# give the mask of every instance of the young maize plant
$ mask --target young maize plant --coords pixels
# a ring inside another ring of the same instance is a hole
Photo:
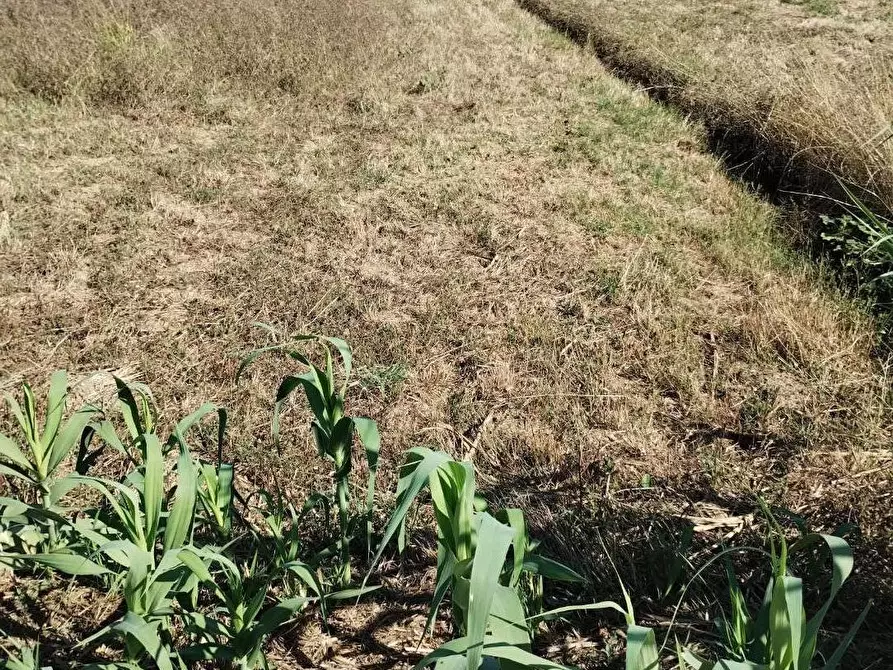
[[[324,618],[326,614],[326,597],[316,575],[305,565],[297,560],[286,564],[285,568],[302,581],[315,597],[298,596],[280,600],[273,606],[262,611],[270,586],[269,577],[252,564],[243,569],[222,553],[210,547],[186,547],[178,555],[201,583],[210,588],[220,605],[218,609],[226,617],[217,618],[196,612],[186,613],[183,617],[186,629],[197,643],[181,651],[182,658],[188,661],[212,660],[220,666],[249,670],[270,667],[262,646],[267,637],[312,601],[318,601]],[[215,565],[224,582],[221,586],[211,571]]]
[[[60,370],[51,376],[43,424],[39,421],[37,403],[30,386],[26,383],[22,385],[23,400],[21,404],[11,395],[6,396],[7,404],[19,427],[20,443],[0,433],[0,473],[26,485],[26,495],[37,501],[43,513],[32,507],[22,508],[20,502],[7,498],[0,499],[0,518],[5,519],[4,529],[10,536],[7,545],[37,549],[41,547],[54,550],[58,543],[58,521],[56,517],[59,499],[69,490],[72,484],[64,478],[57,478],[57,470],[70,453],[75,445],[80,443],[86,428],[97,412],[95,408],[87,406],[79,410],[63,423],[63,417],[66,411],[68,390],[67,374]]]
[[[459,635],[422,660],[417,667],[438,663],[438,668],[464,668],[476,670],[487,657],[490,667],[561,667],[531,654],[532,631],[522,596],[522,576],[526,574],[566,581],[582,581],[582,577],[567,567],[532,553],[523,513],[516,509],[501,510],[497,515],[505,524],[486,512],[486,504],[477,496],[473,466],[466,462],[457,462],[444,453],[423,448],[409,450],[398,484],[397,505],[370,569],[374,568],[391,538],[398,533],[400,549],[405,545],[405,521],[412,503],[426,485],[429,489],[437,525],[438,543],[437,580],[425,631],[430,629],[446,593],[451,592],[453,619]]]
[[[756,615],[752,615],[730,562],[725,563],[730,583],[730,615],[725,621],[726,651],[731,657],[714,662],[700,658],[689,650],[683,650],[684,664],[696,670],[808,670],[817,667],[827,670],[836,670],[866,617],[871,605],[869,601],[829,657],[818,655],[818,639],[824,619],[839,591],[852,572],[854,562],[851,548],[843,538],[832,535],[808,533],[789,547],[782,528],[765,503],[759,501],[770,526],[770,538],[772,574]],[[822,546],[828,549],[831,558],[832,578],[828,596],[815,614],[808,619],[804,606],[804,585],[802,579],[790,574],[788,563],[790,556],[796,553]]]
[[[335,483],[334,504],[337,510],[339,526],[339,537],[338,541],[339,563],[334,581],[339,588],[345,588],[352,579],[350,547],[352,536],[351,496],[349,483],[352,467],[354,435],[358,437],[364,449],[369,471],[364,508],[356,517],[365,521],[367,549],[371,547],[371,518],[374,499],[380,441],[377,424],[368,418],[346,416],[344,403],[352,366],[352,354],[349,345],[342,339],[308,335],[298,335],[287,342],[264,347],[251,352],[242,362],[237,377],[259,356],[267,352],[283,352],[306,367],[307,371],[298,375],[288,375],[282,380],[276,394],[272,424],[272,432],[275,445],[279,449],[279,434],[280,418],[285,401],[297,388],[303,389],[313,416],[311,429],[319,455],[333,462]],[[318,367],[306,356],[292,347],[299,342],[317,343],[324,352],[325,362],[322,368]],[[343,379],[339,388],[335,379],[332,348],[338,353],[343,371]],[[275,335],[275,331],[270,326],[262,326]]]

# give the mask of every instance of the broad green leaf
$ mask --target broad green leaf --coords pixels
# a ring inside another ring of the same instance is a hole
[[[409,450],[406,463],[401,469],[400,481],[396,507],[394,512],[383,535],[379,548],[370,565],[369,571],[363,581],[364,586],[384,551],[388,543],[402,525],[411,505],[433,472],[443,463],[450,459],[444,452],[436,452],[422,447]]]
[[[843,584],[852,572],[854,563],[852,550],[847,542],[841,537],[821,534],[810,534],[795,543],[791,548],[791,553],[805,549],[817,543],[823,542],[829,548],[832,564],[832,580],[831,587],[828,597],[818,611],[809,621],[806,628],[800,653],[799,666],[805,670],[809,668],[816,650],[818,634],[825,616]]]
[[[0,474],[14,477],[22,480],[32,485],[38,484],[32,477],[9,466],[0,463]]]
[[[18,447],[13,440],[4,435],[0,434],[0,455],[5,459],[19,468],[25,473],[34,473],[34,468],[32,464],[22,451]]]
[[[374,509],[374,504],[377,472],[380,448],[380,437],[376,421],[363,417],[353,418],[354,425],[360,442],[363,446],[369,471],[365,503],[366,523],[367,555],[371,555],[372,545],[372,516]]]
[[[158,629],[160,622],[150,622],[131,612],[127,612],[123,618],[111,626],[111,630],[118,631],[135,639],[146,652],[155,662],[160,670],[173,670],[173,665],[170,658],[170,653],[159,636]]]
[[[602,601],[593,604],[575,605],[564,606],[544,612],[528,617],[528,621],[532,622],[552,619],[564,614],[581,611],[600,610],[611,609],[616,611],[625,616],[627,613],[625,609],[614,601]]]
[[[41,443],[45,455],[52,444],[60,427],[66,404],[67,386],[67,373],[63,370],[57,370],[51,377],[47,399],[46,416],[44,428],[41,438]],[[49,467],[48,472],[52,471],[54,467]]]
[[[48,455],[47,475],[51,475],[66,457],[74,446],[80,440],[82,433],[95,415],[96,411],[94,407],[84,407],[71,416],[61,431],[57,433],[54,440],[49,445],[51,449]]]
[[[627,639],[626,670],[655,670],[659,668],[659,659],[654,631],[650,628],[632,624],[627,627]]]
[[[293,617],[295,613],[307,604],[311,599],[300,597],[296,597],[281,601],[262,614],[256,626],[252,628],[248,634],[251,648],[255,648],[270,634]]]
[[[177,473],[178,481],[174,500],[168,516],[163,541],[165,551],[182,546],[186,539],[193,521],[197,488],[197,476],[192,459],[184,443],[181,443],[181,449],[177,467]]]
[[[119,402],[119,407],[132,440],[136,441],[147,429],[146,423],[149,421],[149,417],[141,417],[139,404],[137,402],[133,392],[135,390],[141,395],[148,393],[148,389],[140,385],[130,385],[122,379],[114,375],[113,376],[117,389],[117,394]]]
[[[153,549],[160,521],[164,491],[164,468],[161,444],[155,434],[146,434],[140,437],[144,444],[146,458],[143,497],[145,520],[145,548],[150,551]]]
[[[507,508],[497,513],[497,517],[501,522],[506,524],[513,529],[514,535],[512,543],[513,559],[513,566],[510,581],[510,586],[514,588],[518,584],[523,568],[527,551],[527,538],[528,536],[524,514],[522,510],[517,508]]]
[[[59,553],[25,554],[2,554],[3,557],[38,563],[67,574],[75,576],[96,576],[105,574],[109,572],[106,568],[82,556],[74,554],[58,552]]]
[[[330,343],[335,346],[341,358],[344,371],[344,383],[340,393],[342,397],[346,394],[346,390],[352,369],[352,354],[351,349],[347,342],[341,338],[320,336],[319,339]]]
[[[776,579],[770,607],[770,643],[772,650],[773,658],[780,668],[786,668],[791,667],[795,670],[799,669],[799,656],[802,637],[803,610],[802,599],[802,581],[798,578],[782,575]]]
[[[500,523],[489,514],[483,513],[481,519],[480,534],[472,565],[470,580],[470,588],[466,629],[471,646],[468,652],[468,670],[476,670],[481,661],[481,648],[487,629],[488,620],[495,591],[499,585],[499,577],[514,536],[512,529]]]
[[[537,555],[532,555],[527,557],[522,566],[523,571],[538,575],[556,581],[579,583],[585,582],[585,578],[574,570],[558,562],[543,556]]]
[[[488,626],[490,637],[495,641],[521,648],[529,651],[531,640],[523,606],[515,588],[499,585],[495,590],[492,601]]]
[[[375,585],[373,586],[367,586],[359,588],[345,589],[330,593],[324,597],[328,600],[348,600],[358,598],[380,589],[382,585]]]

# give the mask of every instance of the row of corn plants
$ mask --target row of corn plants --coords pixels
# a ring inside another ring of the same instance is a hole
[[[0,567],[39,577],[49,571],[121,595],[120,615],[78,643],[73,658],[89,658],[101,642],[117,649],[116,660],[72,662],[65,667],[182,669],[191,667],[270,668],[265,645],[278,629],[299,616],[320,616],[324,624],[332,607],[370,594],[376,567],[394,540],[401,553],[409,540],[408,517],[425,501],[437,536],[436,582],[424,632],[429,635],[440,610],[448,604],[454,636],[418,662],[417,669],[562,668],[535,653],[535,637],[544,622],[588,610],[616,611],[626,620],[626,670],[647,670],[667,666],[705,670],[801,670],[837,667],[868,610],[867,606],[828,658],[819,654],[819,635],[825,615],[853,568],[852,550],[842,538],[828,535],[805,535],[792,546],[768,509],[772,574],[760,604],[753,611],[724,551],[709,561],[725,560],[729,577],[729,603],[722,618],[724,643],[713,658],[664,634],[660,644],[654,630],[637,622],[630,594],[621,582],[623,604],[608,601],[544,609],[544,582],[584,583],[580,573],[543,555],[529,533],[523,509],[491,509],[477,489],[473,465],[421,446],[409,450],[399,473],[393,514],[377,541],[373,526],[380,439],[375,421],[347,414],[345,400],[352,367],[351,349],[342,339],[311,336],[284,339],[267,326],[274,342],[245,356],[239,376],[260,356],[278,354],[294,360],[302,371],[285,376],[275,392],[271,439],[278,450],[282,411],[293,392],[302,391],[312,416],[310,428],[320,457],[332,463],[332,491],[316,492],[297,505],[277,490],[237,491],[234,464],[224,459],[227,412],[207,403],[176,424],[169,435],[160,436],[150,389],[116,378],[116,411],[90,405],[67,412],[68,382],[65,372],[54,373],[42,409],[29,385],[23,385],[20,399],[6,398],[19,434],[0,437],[0,473],[14,496],[0,497]],[[804,583],[790,572],[789,555],[821,545],[830,550],[832,573],[831,591],[819,610],[807,619],[803,603]],[[216,420],[216,460],[197,459],[188,445],[197,427]],[[3,646],[7,656],[0,666],[14,670],[42,668],[37,646]],[[107,451],[128,467],[117,480],[89,473]],[[355,459],[365,458],[368,473],[363,495],[353,497],[350,480]],[[308,515],[322,516],[329,531],[321,541],[308,541],[304,526]],[[362,581],[355,576],[354,557],[361,552],[368,569]]]

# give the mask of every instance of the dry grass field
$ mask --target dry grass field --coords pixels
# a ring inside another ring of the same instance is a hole
[[[652,0],[525,0],[520,3],[582,39],[589,39],[609,65],[649,87],[652,93],[674,102],[712,127],[720,150],[730,154],[734,169],[748,178],[819,196],[810,203],[821,207],[823,195],[850,200],[835,180],[840,177],[856,194],[886,213],[893,202],[893,125],[893,92],[891,74],[893,63],[893,7],[885,0],[742,0],[730,3],[715,0],[669,3]]]
[[[0,14],[0,387],[10,392],[25,378],[40,387],[54,368],[68,368],[84,398],[100,399],[108,389],[90,374],[105,369],[152,386],[164,421],[171,422],[209,399],[231,408],[230,453],[241,481],[280,487],[297,499],[330,482],[298,412],[286,416],[282,456],[270,446],[269,410],[282,367],[266,361],[235,383],[239,354],[266,341],[256,321],[347,338],[359,364],[353,410],[380,421],[388,488],[401,451],[426,443],[474,461],[491,496],[525,503],[545,539],[561,555],[598,573],[597,546],[571,533],[555,510],[559,499],[601,526],[627,574],[658,531],[686,517],[727,518],[751,513],[757,492],[826,529],[858,522],[853,596],[870,590],[882,608],[893,604],[890,495],[893,490],[889,368],[879,354],[873,322],[832,290],[823,273],[790,251],[772,208],[729,179],[705,149],[705,130],[611,76],[593,57],[508,0],[354,0],[338,3],[274,0],[67,2],[9,0]],[[60,649],[84,634],[85,605],[47,605],[35,624],[23,604],[42,587],[20,583],[0,597],[1,616]],[[778,5],[783,16],[817,37],[796,44],[822,45],[825,28],[844,37],[827,45],[830,56],[865,47],[886,29],[855,1],[838,0],[839,15],[800,20],[805,5]],[[717,36],[708,43],[677,23],[696,19],[669,10],[653,28],[666,58],[683,49],[699,73],[699,59],[722,57],[721,45],[745,54],[754,41],[724,39],[717,11],[697,15]],[[325,662],[299,642],[279,641],[281,667],[401,664],[406,660],[378,647],[356,652],[358,636],[328,639]],[[867,624],[851,668],[892,656],[882,617]],[[594,630],[568,661],[601,668],[614,651]],[[854,109],[848,148],[864,140],[888,97]],[[621,32],[639,22],[632,3],[591,4]],[[734,25],[793,33],[756,11],[740,10]],[[774,51],[790,81],[807,88],[793,51]],[[875,160],[889,166],[886,144],[857,159],[885,186]],[[662,589],[658,571],[641,577],[639,599]],[[833,115],[809,128],[830,128],[842,117]],[[759,71],[753,85],[772,91]]]

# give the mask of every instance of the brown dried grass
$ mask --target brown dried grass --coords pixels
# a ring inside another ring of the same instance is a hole
[[[123,369],[153,386],[167,424],[210,399],[232,409],[230,453],[246,486],[277,485],[295,497],[331,484],[325,464],[317,463],[300,409],[289,415],[282,456],[270,448],[269,410],[281,363],[260,363],[240,385],[233,383],[239,354],[262,341],[252,321],[343,336],[354,345],[360,380],[352,390],[353,411],[379,419],[385,441],[384,491],[402,450],[422,442],[473,458],[492,497],[526,501],[556,545],[586,557],[589,549],[559,534],[551,502],[575,500],[589,507],[636,505],[641,476],[650,474],[668,519],[704,498],[730,506],[759,492],[830,527],[841,519],[859,520],[868,541],[882,543],[890,536],[890,401],[885,366],[871,356],[876,343],[871,320],[821,284],[821,274],[791,254],[775,232],[775,212],[728,179],[703,149],[703,131],[609,76],[599,64],[506,0],[461,3],[363,0],[328,9],[295,0],[265,1],[294,33],[242,6],[194,1],[115,6],[114,21],[132,27],[135,44],[169,44],[158,68],[134,65],[137,96],[102,95],[103,64],[93,51],[100,5],[46,3],[44,15],[23,3],[0,19],[3,58],[26,67],[31,52],[69,72],[81,61],[88,75],[53,78],[60,95],[47,95],[16,75],[0,103],[0,224],[0,384],[8,391],[24,377],[37,383],[58,366],[84,378],[97,369]],[[403,382],[375,377],[391,365],[406,368]],[[641,514],[640,534],[652,526]]]
[[[731,3],[714,0],[669,3],[658,0],[523,0],[519,3],[582,40],[588,40],[611,66],[706,122],[716,133],[723,150],[755,158],[788,188],[800,188],[812,194],[848,199],[834,180],[841,178],[870,202],[887,209],[893,204],[893,112],[891,11],[885,0],[741,0]]]

